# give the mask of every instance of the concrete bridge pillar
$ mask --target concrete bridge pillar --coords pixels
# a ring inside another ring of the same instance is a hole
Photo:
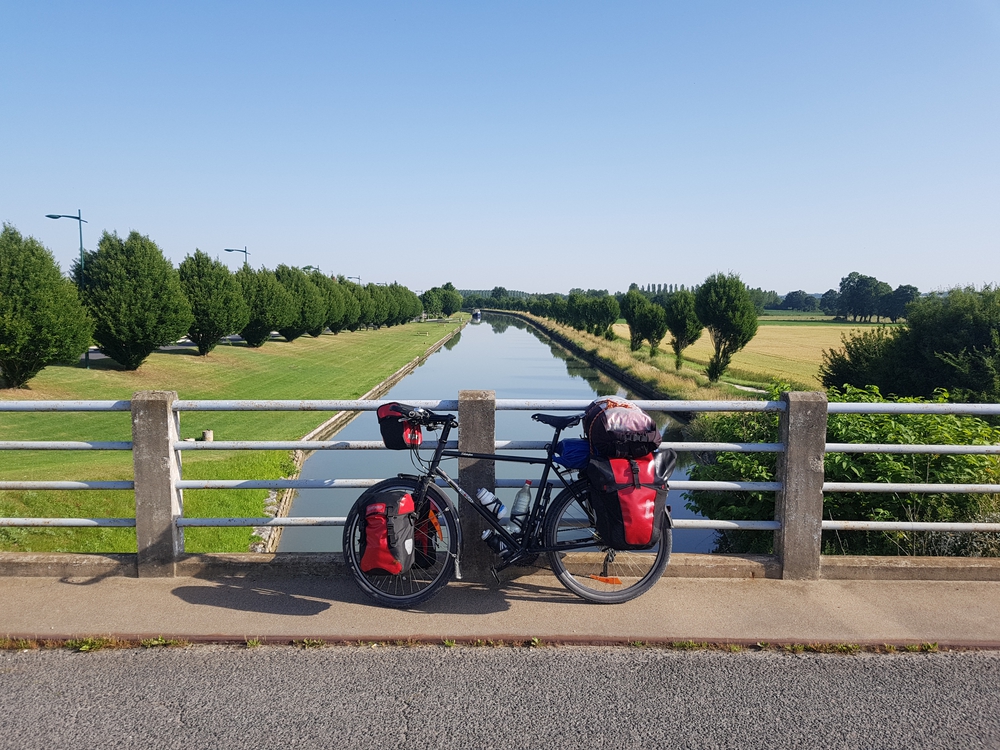
[[[181,477],[180,455],[172,446],[179,438],[179,415],[172,410],[172,404],[177,398],[177,393],[169,391],[148,391],[134,393],[131,405],[136,516],[137,566],[138,577],[171,577],[175,575],[175,563],[184,550],[183,529],[176,525],[176,521],[182,514],[182,491],[175,486]]]
[[[458,419],[459,423],[458,447],[460,451],[483,453],[494,453],[495,443],[495,391],[477,390],[460,390],[459,395]],[[461,551],[462,573],[465,580],[484,583],[492,580],[491,567],[493,563],[492,552],[481,539],[481,534],[487,527],[481,517],[462,500],[457,506],[462,527],[463,546]],[[484,487],[494,492],[496,488],[495,462],[491,460],[460,458],[458,483],[474,499],[479,489]]]
[[[782,578],[787,579],[816,579],[820,578],[821,525],[823,514],[824,463],[827,425],[827,398],[824,392],[786,392],[781,395],[787,409],[780,416],[779,438],[784,446],[784,452],[778,455],[776,478],[784,488],[775,495],[775,519],[781,522],[781,528],[775,532],[775,552],[782,564]]]

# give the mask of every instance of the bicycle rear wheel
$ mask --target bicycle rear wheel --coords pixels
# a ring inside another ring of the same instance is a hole
[[[360,565],[364,525],[361,511],[373,496],[387,491],[400,490],[416,495],[419,482],[406,478],[387,479],[366,490],[358,499],[347,516],[344,529],[343,548],[345,562],[361,590],[381,605],[396,608],[409,608],[426,601],[449,581],[454,567],[454,558],[458,550],[458,529],[454,510],[445,495],[432,485],[428,490],[426,501],[429,505],[429,513],[424,514],[422,508],[417,508],[418,517],[428,519],[423,523],[418,523],[415,541],[416,549],[425,551],[407,573],[398,575],[362,571]]]
[[[662,574],[669,560],[672,540],[669,522],[665,513],[661,533],[661,541],[656,547],[644,551],[614,550],[603,543],[597,531],[594,513],[590,504],[587,480],[579,480],[560,492],[553,501],[546,516],[544,528],[544,545],[553,550],[548,553],[551,569],[567,589],[588,601],[609,604],[625,602],[639,596],[655,584]]]

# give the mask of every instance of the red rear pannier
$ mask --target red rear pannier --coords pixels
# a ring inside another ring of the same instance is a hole
[[[364,572],[385,573],[393,575],[405,574],[414,563],[415,554],[414,543],[415,509],[412,496],[404,491],[394,490],[375,495],[363,510],[364,515],[362,529],[360,569]]]
[[[383,442],[388,449],[395,450],[401,450],[418,447],[422,442],[422,435],[420,425],[407,420],[406,417],[414,408],[394,402],[380,406],[377,411],[380,430]]]
[[[635,550],[648,549],[656,545],[660,540],[664,515],[670,518],[664,503],[668,492],[668,479],[676,463],[676,453],[671,449],[637,458],[592,458],[587,468],[587,476],[590,482],[590,500],[595,513],[597,530],[602,540],[610,547],[617,550]]]

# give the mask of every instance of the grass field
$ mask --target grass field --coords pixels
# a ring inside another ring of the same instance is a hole
[[[823,322],[804,319],[788,320],[775,317],[760,321],[757,334],[745,349],[735,355],[730,368],[724,378],[742,384],[765,385],[775,380],[788,382],[797,387],[812,389],[821,387],[818,372],[824,350],[840,348],[842,335],[867,326],[863,324]],[[699,340],[685,351],[685,360],[691,362],[682,372],[690,368],[702,373],[712,354],[711,340],[706,330]],[[657,357],[673,358],[668,335]],[[628,339],[628,325],[615,324],[616,335]],[[648,352],[648,344],[643,349]]]
[[[302,338],[290,343],[277,339],[256,350],[240,345],[218,347],[207,357],[198,357],[193,349],[154,353],[138,371],[124,373],[111,360],[96,360],[89,371],[77,366],[46,367],[24,390],[0,389],[0,400],[129,399],[137,390],[174,390],[184,399],[356,399],[422,353],[457,327],[458,321],[417,323],[387,329]],[[8,480],[50,479],[131,480],[132,474],[131,452],[4,451],[0,478]],[[130,415],[126,412],[109,414],[38,414],[0,413],[0,432],[6,440],[131,440]],[[0,516],[55,517],[133,517],[135,505],[131,491],[41,491],[37,492],[0,492]],[[181,437],[195,437],[210,428],[218,440],[299,438],[333,414],[304,412],[247,413],[187,412],[181,418]],[[70,551],[135,552],[134,531],[127,529],[44,529],[0,528],[0,549],[23,551]],[[184,478],[281,478],[294,469],[288,452],[219,452],[187,452],[184,456]],[[185,516],[262,516],[267,491],[186,491]],[[251,529],[190,529],[186,531],[187,551],[246,551],[251,541]]]

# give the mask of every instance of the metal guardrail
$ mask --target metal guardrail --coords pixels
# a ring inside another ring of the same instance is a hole
[[[374,411],[388,400],[309,400],[287,401],[261,400],[177,400],[172,403],[174,413],[189,411]],[[175,451],[264,450],[385,450],[381,441],[228,441],[196,442],[180,439],[171,445]],[[380,479],[344,479],[318,480],[288,479],[262,480],[177,480],[174,487],[179,490],[323,489],[368,488]],[[947,414],[1000,415],[1000,404],[829,403],[828,414]],[[825,444],[825,453],[877,453],[967,455],[1000,455],[1000,445]],[[1000,493],[1000,484],[956,484],[844,483],[824,482],[822,492],[941,493]],[[645,410],[664,412],[784,412],[787,406],[781,401],[664,401],[642,400],[633,402]],[[823,530],[999,532],[1000,524],[885,522],[823,520]],[[131,401],[0,401],[0,412],[130,412]],[[259,527],[344,525],[343,517],[277,518],[179,518],[175,519],[178,527],[233,526]],[[134,490],[133,481],[0,481],[0,490]],[[0,450],[133,450],[132,441],[0,441]],[[74,519],[56,518],[0,518],[0,526],[135,527],[135,518]],[[668,442],[662,446],[684,452],[784,452],[782,443]],[[591,402],[585,400],[496,399],[496,411],[583,411]],[[722,482],[674,481],[670,488],[680,490],[779,492],[782,482]],[[780,521],[677,520],[676,528],[764,530],[780,529]],[[522,451],[545,450],[545,441],[496,440],[496,451]],[[415,400],[406,403],[440,411],[457,411],[458,400]],[[525,480],[497,480],[497,487],[519,487]]]

